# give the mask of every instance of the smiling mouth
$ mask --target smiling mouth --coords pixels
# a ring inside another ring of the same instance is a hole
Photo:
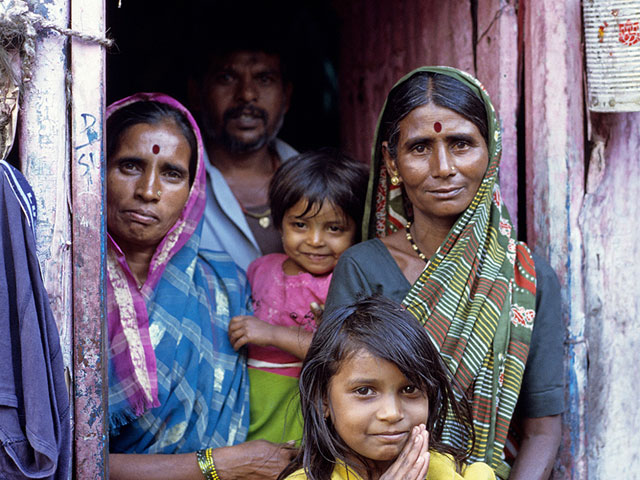
[[[327,254],[317,254],[307,253],[303,253],[301,254],[313,261],[320,261],[324,260],[331,255]]]

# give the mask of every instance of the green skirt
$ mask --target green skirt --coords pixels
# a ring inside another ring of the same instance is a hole
[[[247,440],[263,439],[276,443],[282,443],[294,440],[298,446],[302,438],[303,424],[299,396],[298,379],[293,377],[281,375],[249,367],[250,393],[250,424]]]

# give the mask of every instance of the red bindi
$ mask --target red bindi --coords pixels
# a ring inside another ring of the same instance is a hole
[[[159,145],[155,144],[154,144],[152,148],[152,152],[155,154],[158,154],[160,152],[160,148]]]
[[[436,133],[438,133],[442,130],[442,126],[440,122],[435,122],[434,125],[434,129]]]

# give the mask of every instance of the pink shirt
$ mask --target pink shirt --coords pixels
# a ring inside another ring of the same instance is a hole
[[[317,276],[305,272],[294,275],[286,275],[283,270],[283,264],[288,258],[286,254],[275,253],[258,258],[250,264],[247,272],[252,291],[254,315],[258,318],[273,325],[286,326],[300,326],[309,331],[315,331],[316,325],[310,305],[313,301],[321,305],[325,303],[332,274]],[[249,362],[251,367],[287,376],[299,377],[301,366],[278,367],[256,366],[256,362],[266,362],[274,364],[301,364],[301,360],[293,355],[275,347],[265,347],[249,344]]]

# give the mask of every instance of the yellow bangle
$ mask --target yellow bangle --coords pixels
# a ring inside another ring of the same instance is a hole
[[[196,456],[199,467],[206,480],[221,480],[216,470],[213,458],[213,451],[212,447],[207,449],[203,449],[196,452]]]

